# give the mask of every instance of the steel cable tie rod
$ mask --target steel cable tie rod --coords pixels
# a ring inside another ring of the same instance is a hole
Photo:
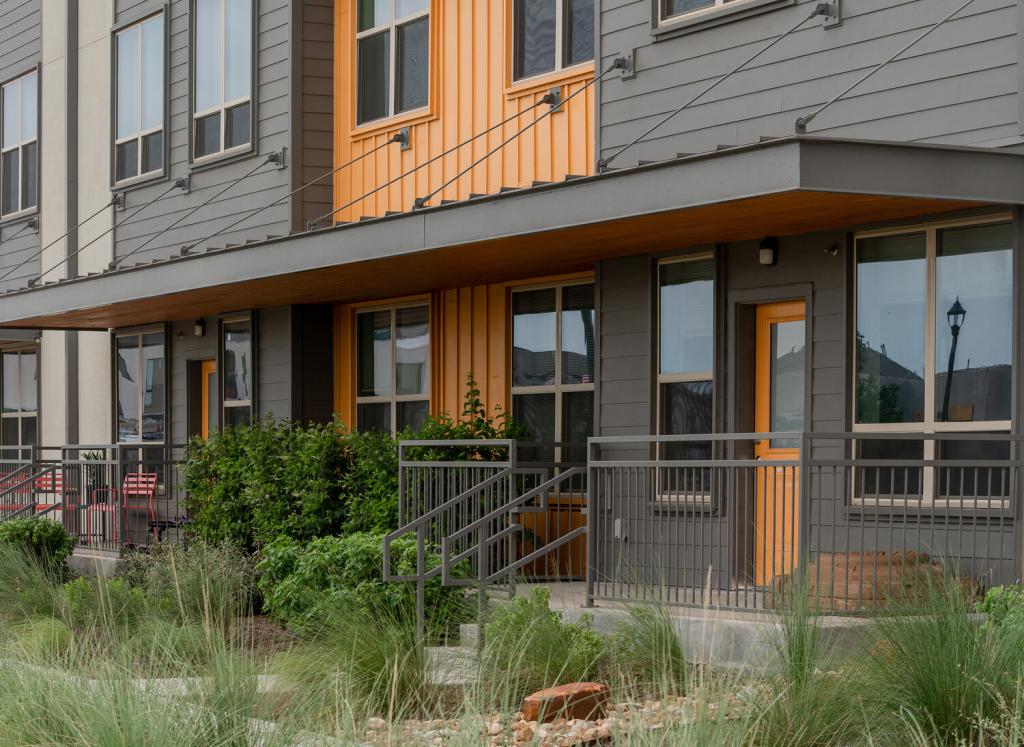
[[[798,133],[805,133],[807,125],[826,109],[887,65],[892,62],[970,5],[975,0],[967,0],[888,58],[871,69],[852,84],[810,113],[797,118],[795,122],[795,128]]]
[[[819,15],[830,15],[830,6],[826,3],[818,3],[811,13],[739,64],[717,79],[683,104],[668,114],[634,139],[620,148],[609,156],[601,159],[597,163],[598,171],[603,171],[617,158],[624,152],[645,139],[651,134],[739,71],[771,49],[784,39],[798,30],[809,21]]]
[[[68,236],[74,231],[81,227],[90,220],[98,215],[110,206],[114,204],[114,198],[109,202],[100,208],[95,212],[81,221],[75,226],[69,229],[62,235],[37,251],[36,253],[21,262],[2,276],[0,276],[0,280],[5,279],[18,269],[37,258],[41,257],[45,251]],[[5,241],[15,238],[22,231],[19,231]],[[22,230],[26,227],[32,224],[28,223]]]
[[[617,58],[609,68],[563,99],[557,99],[550,94],[544,96],[534,106],[545,103],[549,104],[550,108],[541,115],[500,143],[436,189],[425,196],[415,200],[413,210],[424,207],[431,199],[477,166],[502,149],[556,111],[560,109],[575,97],[584,92],[615,70],[623,69],[627,63],[625,58]]]

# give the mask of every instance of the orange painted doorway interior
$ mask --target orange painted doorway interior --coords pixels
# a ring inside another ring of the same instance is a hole
[[[201,435],[203,439],[208,439],[211,432],[216,432],[219,426],[218,419],[218,402],[217,363],[215,359],[201,361]]]
[[[755,365],[755,430],[760,433],[796,432],[804,429],[806,345],[806,314],[803,300],[758,305],[756,314]],[[772,579],[792,572],[796,563],[798,542],[799,477],[797,467],[789,463],[799,460],[799,438],[776,438],[759,440],[755,446],[755,458],[770,463],[758,468],[754,512],[755,582],[760,585],[771,583]]]

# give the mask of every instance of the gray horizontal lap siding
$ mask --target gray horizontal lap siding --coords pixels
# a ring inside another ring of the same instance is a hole
[[[209,241],[211,247],[288,233],[291,225],[290,204],[286,198],[291,187],[290,170],[265,166],[189,217],[184,216],[262,162],[268,154],[290,145],[291,29],[292,9],[288,0],[258,0],[254,21],[257,25],[255,56],[256,74],[256,148],[254,153],[229,162],[210,164],[202,168],[191,168],[189,160],[191,114],[190,105],[190,0],[171,0],[169,6],[170,82],[169,111],[169,177],[127,191],[126,211],[117,214],[117,220],[126,222],[115,230],[115,254],[129,265],[174,255],[184,246],[205,238],[256,208],[282,200],[281,204],[266,210]],[[117,22],[124,22],[155,6],[150,2],[117,0]],[[176,189],[132,218],[131,214],[169,188],[174,179],[192,175],[188,194]],[[179,218],[181,223],[153,238]],[[144,248],[134,251],[148,241]]]
[[[34,69],[41,62],[41,0],[0,0],[0,81],[5,81]],[[17,220],[0,226],[0,277],[12,273],[0,281],[0,290],[24,286],[41,272],[40,259],[36,257],[41,245],[38,231],[25,226],[25,220]],[[50,147],[63,147],[62,143]],[[44,145],[40,139],[40,148]]]
[[[824,112],[809,128],[809,132],[833,136],[970,145],[1010,142],[1019,136],[1017,6],[1012,0],[976,0],[968,8]],[[634,147],[615,164],[622,167],[643,159],[661,159],[679,152],[706,152],[718,146],[755,142],[759,137],[793,134],[795,119],[822,104],[953,9],[957,3],[877,0],[859,0],[843,4],[843,24],[826,30],[816,18],[653,133],[650,140]],[[636,78],[619,81],[614,75],[602,86],[600,106],[601,146],[604,155],[629,141],[807,15],[815,3],[808,1],[675,37],[656,40],[651,31],[651,0],[602,2],[601,47],[609,62],[616,54],[636,50]]]

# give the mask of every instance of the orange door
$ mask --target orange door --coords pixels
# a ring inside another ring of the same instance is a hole
[[[208,439],[211,432],[216,432],[219,426],[218,415],[218,400],[217,365],[216,360],[204,360],[201,367],[201,435],[203,439]]]
[[[803,300],[761,305],[757,308],[755,351],[755,430],[762,433],[800,432],[804,430],[806,343],[805,307]],[[799,437],[762,439],[755,446],[755,458],[767,462],[758,472],[754,505],[755,551],[755,573],[757,584],[769,584],[775,577],[792,572],[797,558],[799,477],[797,468],[790,463],[799,460]]]

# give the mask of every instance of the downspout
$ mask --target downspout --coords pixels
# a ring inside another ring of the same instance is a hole
[[[79,0],[65,0],[65,141],[64,145],[66,174],[65,185],[65,226],[70,229],[65,241],[65,248],[67,260],[66,277],[75,277],[78,273],[77,251],[78,241],[78,114],[78,58]],[[79,441],[79,390],[78,332],[65,330],[65,443],[76,445]]]

